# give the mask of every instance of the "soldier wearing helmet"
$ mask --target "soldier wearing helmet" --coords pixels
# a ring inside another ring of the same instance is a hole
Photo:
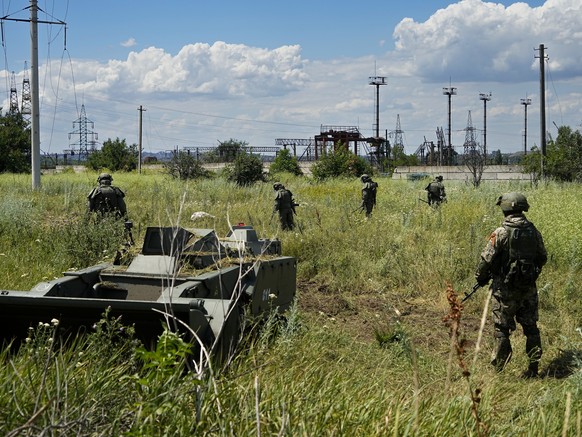
[[[542,351],[540,332],[537,326],[538,316],[538,295],[536,281],[547,259],[547,255],[542,236],[535,226],[523,214],[529,210],[529,203],[522,193],[510,192],[499,197],[496,204],[500,207],[505,217],[503,223],[490,236],[487,244],[482,253],[475,275],[479,285],[484,286],[491,280],[492,300],[492,316],[494,325],[495,349],[491,364],[500,372],[511,359],[512,352],[510,337],[511,333],[516,330],[516,321],[520,324],[526,337],[526,353],[528,357],[528,367],[522,376],[527,377],[537,377]]]
[[[274,202],[273,213],[278,212],[280,223],[282,230],[292,230],[294,227],[294,219],[293,215],[296,214],[295,207],[297,205],[294,200],[292,192],[286,189],[283,184],[278,182],[273,185],[273,188],[276,192],[276,196]]]
[[[365,211],[366,217],[370,217],[373,209],[376,204],[376,196],[378,184],[372,180],[372,178],[367,174],[363,174],[360,178],[362,184],[362,203],[360,209]]]
[[[124,198],[126,196],[121,189],[115,186],[112,186],[112,176],[108,173],[101,173],[97,179],[99,186],[93,189],[92,190],[87,197],[88,201],[88,208],[89,212],[95,212],[103,215],[110,214],[120,218],[126,218],[127,214],[127,210]]]
[[[443,178],[441,175],[437,175],[433,181],[429,183],[425,189],[427,192],[427,200],[429,205],[433,205],[438,206],[442,202],[446,202],[446,197],[445,188],[443,182]]]

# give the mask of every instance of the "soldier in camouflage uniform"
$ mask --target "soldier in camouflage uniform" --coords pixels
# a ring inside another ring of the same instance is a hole
[[[107,173],[101,173],[98,178],[99,186],[92,190],[87,197],[88,201],[88,208],[89,212],[96,212],[103,215],[110,214],[114,215],[119,218],[126,218],[127,214],[127,209],[124,199],[125,195],[121,189],[112,185],[112,176]]]
[[[366,217],[370,217],[373,209],[376,204],[376,196],[378,184],[372,180],[370,176],[364,173],[360,178],[363,185],[362,188],[362,203],[360,208],[365,211]]]
[[[541,234],[522,212],[528,212],[529,206],[526,198],[523,194],[512,192],[499,197],[497,203],[501,208],[505,216],[503,223],[491,235],[482,253],[475,275],[479,285],[484,286],[492,279],[492,313],[496,346],[491,364],[500,372],[510,359],[512,354],[510,339],[511,333],[516,330],[516,321],[521,325],[526,339],[526,352],[528,356],[528,369],[524,372],[523,377],[537,377],[542,351],[540,332],[537,326],[538,316],[538,296],[536,280],[547,260],[547,254]]]
[[[278,212],[280,222],[282,230],[294,230],[294,220],[293,216],[295,213],[295,207],[296,205],[291,191],[286,189],[283,184],[276,182],[273,187],[276,193],[273,210],[273,213]]]
[[[443,182],[443,178],[441,175],[437,175],[433,181],[429,183],[425,189],[427,192],[427,200],[429,205],[433,205],[438,206],[442,201],[446,202],[446,197],[445,188]]]

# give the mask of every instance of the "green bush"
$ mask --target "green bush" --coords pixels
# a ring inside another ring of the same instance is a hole
[[[266,181],[266,177],[263,170],[263,164],[259,156],[245,153],[239,153],[236,157],[233,163],[225,168],[225,172],[228,180],[235,183],[240,186],[248,186],[260,181]]]
[[[87,166],[94,170],[108,169],[112,171],[129,171],[137,169],[138,156],[137,145],[135,144],[128,146],[125,139],[121,140],[118,138],[114,140],[109,139],[103,143],[101,150],[97,150],[90,154],[87,161]]]
[[[270,167],[270,173],[290,173],[294,175],[298,176],[303,174],[296,157],[292,156],[288,149],[282,149],[277,155]]]
[[[179,151],[173,155],[171,160],[167,163],[163,165],[167,173],[174,178],[182,180],[195,179],[209,176],[208,171],[204,169],[201,163],[191,154],[184,151]]]
[[[358,177],[362,174],[367,173],[372,173],[371,166],[361,157],[357,156],[340,144],[335,150],[321,157],[312,167],[312,173],[314,178],[321,181],[329,178],[338,177]]]

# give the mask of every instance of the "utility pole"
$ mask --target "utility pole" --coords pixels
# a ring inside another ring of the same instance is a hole
[[[449,86],[451,87],[443,87],[443,94],[448,96],[448,145],[450,153],[449,161],[452,159],[452,145],[451,134],[452,130],[451,121],[451,100],[452,96],[457,94],[456,89],[458,88]],[[450,164],[450,162],[447,163]]]
[[[524,112],[525,116],[524,123],[524,156],[527,155],[527,106],[531,104],[531,99],[526,97],[525,99],[521,99],[521,104],[524,105]]]
[[[138,173],[141,174],[142,168],[142,124],[143,112],[147,110],[145,109],[144,109],[141,104],[138,109],[139,113],[138,134]]]
[[[539,44],[539,56],[535,56],[540,59],[540,127],[542,158],[542,175],[543,173],[543,166],[546,155],[546,147],[547,143],[546,132],[545,87],[545,74],[544,63],[546,59],[545,50],[544,44]]]
[[[39,101],[38,54],[38,23],[66,25],[66,23],[62,21],[55,22],[38,20],[38,4],[37,0],[30,0],[30,19],[28,20],[14,18],[10,18],[6,16],[2,17],[3,20],[22,22],[30,22],[31,52],[31,159],[32,181],[32,187],[35,191],[40,188],[40,124]]]
[[[38,11],[37,0],[30,0],[31,7],[30,12],[31,38],[31,81],[32,91],[31,95],[32,101],[31,124],[31,153],[32,175],[32,187],[35,191],[40,188],[40,124],[39,101],[38,55],[38,22],[37,13]]]
[[[484,128],[483,139],[484,145],[483,147],[485,163],[486,165],[487,159],[487,139],[486,141],[487,135],[487,126],[486,122],[487,120],[486,116],[487,108],[487,101],[490,101],[492,95],[490,91],[488,94],[484,93],[480,93],[480,100],[482,100],[484,104]]]

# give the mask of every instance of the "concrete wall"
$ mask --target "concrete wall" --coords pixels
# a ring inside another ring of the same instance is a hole
[[[445,180],[449,180],[472,181],[472,175],[468,170],[466,166],[458,165],[460,166],[419,166],[397,167],[393,174],[393,179],[403,179],[407,180],[422,177],[422,175],[432,178],[438,175],[442,175]],[[517,165],[492,165],[490,166],[485,166],[481,180],[484,181],[493,181],[497,180],[501,181],[512,180],[530,180],[530,173],[523,173],[521,167]]]

